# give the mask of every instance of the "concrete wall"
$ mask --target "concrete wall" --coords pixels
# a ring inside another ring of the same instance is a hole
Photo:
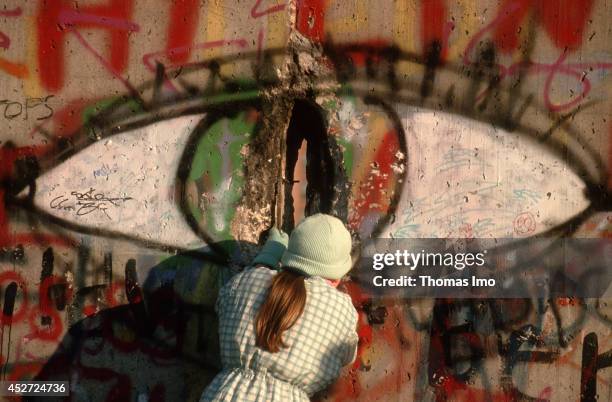
[[[62,0],[32,1],[6,0],[0,6],[0,300],[2,304],[0,370],[3,379],[63,379],[71,381],[74,400],[196,400],[217,369],[214,302],[219,284],[255,253],[260,234],[273,223],[289,230],[303,215],[325,210],[343,217],[358,240],[370,237],[503,237],[516,239],[518,254],[530,235],[611,237],[612,83],[612,4],[602,0],[382,1]],[[346,286],[361,314],[359,359],[321,399],[329,401],[405,401],[612,400],[611,313],[608,299],[372,300],[353,281]]]

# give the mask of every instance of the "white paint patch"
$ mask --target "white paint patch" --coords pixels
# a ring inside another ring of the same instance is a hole
[[[404,107],[399,110],[407,137],[407,174],[395,220],[381,235],[386,237],[411,238],[447,237],[525,237],[540,233],[567,220],[587,207],[588,201],[584,194],[585,185],[566,163],[541,145],[524,135],[505,131],[488,124],[455,115],[410,107]]]
[[[186,223],[179,209],[178,201],[175,197],[175,187],[179,163],[190,135],[203,115],[193,115],[174,118],[113,136],[93,144],[46,173],[37,180],[37,192],[34,202],[37,207],[64,220],[91,228],[111,231],[170,246],[181,247],[198,247],[204,244],[203,240],[196,236]]]

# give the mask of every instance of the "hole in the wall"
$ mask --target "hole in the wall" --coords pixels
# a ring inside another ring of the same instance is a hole
[[[304,99],[298,99],[294,104],[286,138],[285,206],[282,226],[285,231],[290,231],[302,216],[308,216],[318,212],[331,213],[334,189],[335,172],[327,135],[327,130],[322,109],[314,102]],[[293,197],[300,192],[294,192],[294,186],[304,185],[301,181],[296,183],[296,167],[299,168],[298,162],[302,163],[300,157],[300,149],[304,144],[306,148],[306,167],[305,171],[306,191],[303,213],[295,210],[295,205],[300,203]]]

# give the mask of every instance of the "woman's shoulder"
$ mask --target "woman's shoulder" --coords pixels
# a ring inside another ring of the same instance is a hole
[[[352,312],[354,308],[351,297],[347,294],[337,289],[326,282],[326,280],[320,277],[311,277],[306,280],[308,293],[317,296],[314,298],[324,300],[331,304],[339,305]]]
[[[238,273],[229,280],[224,287],[226,290],[233,291],[248,289],[258,289],[261,287],[267,287],[273,277],[277,272],[263,265],[259,265],[261,266],[249,267]]]
[[[256,265],[254,266],[249,268],[244,271],[251,273],[249,274],[256,276],[271,277],[275,275],[278,271],[274,269],[272,269],[264,265]]]
[[[245,280],[247,284],[255,285],[259,285],[267,287],[271,283],[272,278],[279,272],[275,270],[263,265],[256,265],[245,270]]]
[[[236,277],[243,279],[265,279],[271,278],[273,276],[278,272],[266,266],[262,265],[255,265],[257,266],[248,267],[236,275]]]
[[[353,334],[357,328],[358,314],[349,295],[340,291],[326,283],[324,279],[318,280],[313,277],[307,280],[308,285],[307,287],[308,295],[306,299],[306,310],[311,320],[318,322],[327,322],[327,327],[332,333],[343,337],[347,334]]]
[[[305,283],[307,284],[307,288],[310,292],[315,293],[325,293],[339,296],[343,295],[348,297],[349,296],[339,291],[334,287],[329,284],[326,279],[318,276],[311,276],[306,279]]]

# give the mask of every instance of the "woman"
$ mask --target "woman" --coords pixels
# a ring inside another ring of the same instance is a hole
[[[349,297],[336,289],[339,281],[351,268],[351,237],[341,221],[329,215],[317,214],[307,218],[296,227],[288,240],[286,234],[273,229],[262,251],[254,260],[254,266],[233,277],[220,291],[216,306],[219,317],[219,330],[223,370],[218,374],[202,395],[201,401],[234,401],[239,402],[262,401],[309,401],[309,397],[335,381],[342,367],[355,359],[358,339],[356,331],[357,313]],[[282,254],[281,269],[277,271],[268,268],[276,268]]]

